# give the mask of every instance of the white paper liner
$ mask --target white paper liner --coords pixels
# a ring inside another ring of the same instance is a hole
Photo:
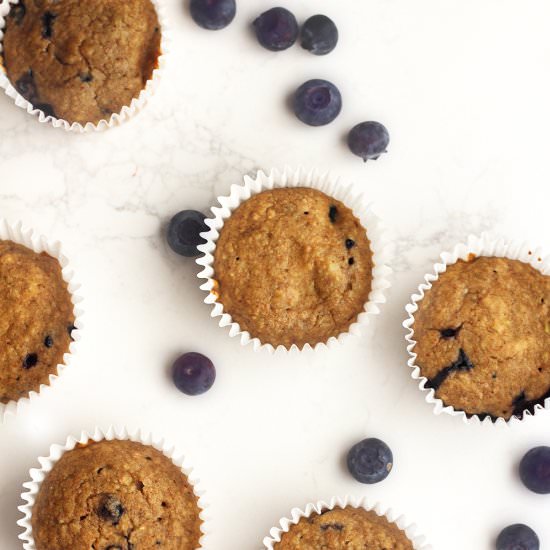
[[[200,511],[199,516],[202,520],[201,529],[202,534],[197,550],[204,547],[208,534],[208,518],[204,511],[209,507],[204,498],[205,493],[200,484],[200,480],[194,476],[194,471],[183,454],[178,451],[176,447],[168,444],[164,439],[160,439],[149,433],[139,430],[133,432],[124,427],[119,428],[111,426],[106,431],[96,427],[93,433],[83,431],[78,438],[69,436],[64,445],[55,444],[51,445],[49,455],[45,457],[39,457],[40,468],[34,468],[30,470],[31,481],[26,482],[22,485],[26,489],[20,497],[27,503],[17,507],[25,516],[16,523],[25,530],[19,537],[23,542],[23,549],[28,550],[36,550],[35,544],[32,532],[32,509],[41,485],[44,479],[64,453],[73,449],[79,444],[86,444],[91,441],[98,442],[104,440],[129,440],[151,446],[161,452],[173,462],[186,475],[196,497]]]
[[[280,519],[279,526],[271,528],[269,536],[264,538],[263,543],[265,549],[273,550],[275,544],[281,541],[283,534],[289,531],[290,527],[297,524],[303,518],[309,517],[313,514],[318,514],[338,508],[344,508],[348,507],[357,508],[362,508],[368,511],[373,511],[379,516],[383,516],[390,522],[396,524],[398,528],[402,530],[411,542],[415,550],[430,550],[431,546],[427,545],[425,541],[425,537],[419,534],[417,526],[413,524],[405,517],[396,513],[391,509],[386,508],[379,503],[373,503],[364,497],[358,498],[347,496],[343,497],[333,497],[328,501],[319,501],[315,503],[309,503],[303,510],[299,508],[292,508],[290,516]]]
[[[356,336],[360,335],[360,327],[368,324],[369,318],[380,312],[379,305],[386,302],[384,291],[391,286],[388,278],[392,270],[386,265],[389,255],[383,226],[362,194],[358,193],[352,186],[341,183],[328,174],[318,174],[316,170],[307,171],[301,168],[297,169],[286,168],[281,172],[273,169],[269,174],[259,170],[255,177],[245,176],[243,184],[231,186],[229,196],[217,197],[221,207],[211,207],[213,217],[204,221],[211,229],[201,235],[208,241],[197,249],[205,254],[195,261],[204,268],[197,276],[205,281],[200,288],[209,293],[203,302],[213,305],[211,317],[219,317],[219,327],[229,327],[229,337],[239,336],[242,346],[252,343],[254,350],[267,349],[269,353],[318,349],[343,343],[350,334]],[[301,348],[295,345],[288,348],[282,345],[275,347],[268,343],[263,343],[256,337],[241,329],[228,313],[224,312],[223,306],[212,291],[215,285],[213,263],[217,239],[226,220],[239,205],[254,195],[266,190],[283,187],[308,187],[316,189],[338,200],[351,209],[366,230],[373,254],[372,288],[363,310],[347,331],[313,346],[306,344]]]
[[[31,402],[42,392],[49,389],[56,381],[66,367],[70,365],[78,348],[78,342],[81,338],[83,324],[82,319],[83,312],[80,306],[82,299],[77,293],[81,286],[74,281],[74,274],[67,257],[63,254],[61,243],[57,241],[49,241],[43,236],[34,234],[33,230],[24,228],[20,221],[11,226],[6,220],[0,219],[0,240],[9,240],[27,247],[37,253],[46,252],[60,263],[62,271],[62,277],[67,284],[73,306],[73,311],[75,318],[74,324],[75,328],[71,334],[73,341],[70,342],[69,351],[63,355],[63,363],[57,366],[56,374],[50,374],[48,384],[42,384],[38,392],[34,391],[16,401],[11,401],[6,404],[0,403],[0,425],[7,416],[16,414],[22,405]]]
[[[414,316],[425,293],[446,269],[448,265],[456,263],[458,259],[467,260],[471,254],[476,256],[501,257],[521,261],[530,265],[546,275],[550,275],[550,255],[544,256],[542,248],[534,248],[525,243],[514,242],[501,238],[496,238],[486,234],[479,236],[469,235],[466,243],[456,245],[451,252],[443,252],[440,256],[442,260],[434,265],[433,272],[425,275],[424,282],[418,287],[418,292],[412,295],[410,303],[405,307],[408,317],[402,324],[407,331],[406,339],[409,356],[408,364],[412,371],[412,378],[418,382],[419,389],[424,393],[426,402],[433,405],[434,414],[438,415],[444,413],[461,417],[465,423],[480,423],[493,424],[493,419],[487,416],[483,420],[477,415],[470,415],[449,405],[445,405],[443,401],[435,396],[435,389],[426,387],[428,379],[421,374],[421,369],[416,363],[417,354],[413,351],[416,344],[414,337]],[[514,416],[507,420],[503,418],[497,418],[494,424],[507,425],[519,422],[532,415],[529,410],[525,410],[520,417]],[[535,413],[539,410],[550,407],[550,398],[545,401],[545,406],[535,405]]]
[[[139,112],[145,105],[157,88],[165,67],[166,59],[170,44],[169,33],[166,21],[165,9],[162,0],[151,0],[157,12],[161,34],[160,53],[158,60],[157,67],[143,89],[137,97],[132,99],[130,105],[124,106],[119,113],[113,113],[108,120],[104,119],[95,124],[90,121],[84,125],[77,122],[70,123],[66,120],[47,115],[41,110],[36,108],[17,91],[8,78],[2,59],[5,20],[13,4],[17,4],[20,0],[0,0],[0,88],[4,89],[5,94],[12,98],[17,106],[25,110],[30,114],[38,117],[39,122],[49,124],[56,128],[61,128],[65,130],[80,133],[95,131],[102,131],[122,124]]]

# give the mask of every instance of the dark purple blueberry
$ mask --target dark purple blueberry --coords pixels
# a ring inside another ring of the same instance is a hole
[[[93,77],[91,73],[87,72],[83,73],[80,73],[79,77],[82,83],[88,83],[92,81],[93,79]]]
[[[209,230],[208,226],[204,223],[205,217],[202,213],[192,210],[185,210],[175,215],[171,220],[168,227],[167,238],[168,243],[171,249],[178,254],[188,257],[195,257],[201,255],[196,246],[206,243],[205,239],[200,236],[200,233],[205,232]]]
[[[377,122],[370,121],[358,124],[348,133],[348,145],[351,151],[356,155],[361,157],[365,161],[378,159],[382,154],[387,152],[387,148],[390,140],[388,131],[385,126]]]
[[[313,79],[305,83],[297,89],[294,98],[294,111],[297,117],[303,122],[311,126],[322,126],[330,123],[338,116],[342,108],[342,97],[337,87],[329,81],[318,79]]]
[[[21,24],[26,14],[26,8],[25,4],[23,0],[22,0],[17,4],[15,4],[10,8],[9,17],[14,20],[17,25]]]
[[[216,376],[216,371],[212,362],[205,356],[199,353],[194,352],[190,352],[179,357],[173,364],[172,374],[174,383],[179,390],[188,395],[199,395],[209,390],[214,383]]]
[[[454,328],[451,327],[443,329],[440,330],[440,334],[443,339],[449,339],[456,338],[461,328],[462,327]]]
[[[46,10],[42,17],[42,37],[48,39],[52,38],[53,30],[53,24],[58,15]]]
[[[103,496],[103,497],[100,503],[98,511],[98,515],[103,519],[117,525],[125,511],[124,507],[118,498],[113,495],[107,494]]]
[[[496,545],[496,550],[539,550],[540,546],[539,540],[537,534],[529,527],[523,524],[514,524],[504,529],[497,538]]]
[[[337,207],[333,205],[332,204],[329,208],[329,212],[328,216],[331,222],[331,223],[335,223],[336,219],[337,219],[338,211]]]
[[[348,250],[354,247],[355,246],[355,242],[353,239],[349,239],[349,238],[345,240],[345,245]]]
[[[24,369],[29,369],[35,366],[38,362],[38,355],[35,353],[32,353],[28,354],[24,357],[22,365]]]
[[[315,55],[325,55],[329,53],[336,47],[338,40],[338,30],[334,22],[328,17],[324,15],[314,15],[306,20],[302,27],[301,34],[301,46]]]
[[[541,446],[532,449],[526,453],[520,463],[519,469],[520,477],[525,486],[532,491],[539,494],[550,494],[550,447],[545,446]]]
[[[287,9],[280,7],[274,7],[260,15],[253,23],[257,38],[260,44],[267,49],[271,51],[281,51],[287,49],[293,45],[298,38],[299,30],[298,24],[294,15]]]
[[[50,348],[53,346],[54,342],[53,337],[49,335],[47,335],[44,340],[44,346],[48,348]]]
[[[38,93],[34,76],[32,69],[28,69],[15,83],[15,87],[19,93],[33,105],[38,101]]]
[[[376,438],[367,438],[353,446],[349,452],[347,458],[347,462],[348,468],[351,474],[357,481],[367,484],[372,484],[377,483],[385,479],[389,474],[393,466],[393,456],[390,448],[382,441]]]
[[[236,4],[235,0],[191,0],[190,5],[191,16],[196,23],[203,28],[209,30],[219,30],[228,26],[233,20],[236,14]]]

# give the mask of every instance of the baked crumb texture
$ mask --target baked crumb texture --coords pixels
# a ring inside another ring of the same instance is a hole
[[[433,388],[436,394],[444,403],[471,415],[508,419],[514,416],[521,417],[524,411],[532,411],[550,395],[550,278],[529,265],[516,260],[490,257],[481,257],[468,261],[460,261],[447,267],[420,302],[413,326],[417,364],[428,381],[426,387]]]
[[[218,285],[219,299],[225,310],[241,328],[264,343],[289,347],[293,344],[301,347],[307,343],[313,345],[345,332],[363,310],[371,289],[373,261],[369,242],[365,230],[349,208],[342,203],[316,190],[308,188],[280,188],[259,193],[240,205],[223,225],[214,255],[214,276]]]
[[[152,447],[129,441],[111,440],[79,446],[63,455],[42,483],[32,513],[32,529],[37,550],[58,550],[63,549],[86,550],[152,550],[157,548],[168,550],[194,550],[199,547],[201,521],[197,499],[185,475],[170,459]]]
[[[321,549],[334,550],[413,550],[413,545],[403,531],[384,517],[379,516],[374,512],[348,507],[343,509],[336,509],[300,519],[298,524],[291,526],[289,531],[283,534],[280,542],[274,545],[274,550],[317,550]]]
[[[41,384],[48,384],[50,374],[56,374],[58,364],[63,363],[63,357],[69,350],[74,320],[73,306],[67,284],[63,279],[60,265],[58,261],[45,253],[36,253],[28,248],[10,241],[0,241],[0,402],[5,404],[12,400],[16,401],[34,391],[38,391]]]
[[[84,125],[89,122],[96,124],[129,105],[145,86],[157,64],[160,51],[161,32],[155,8],[150,0],[23,0],[13,5],[7,18],[3,47],[4,62],[8,77],[18,92],[36,108],[41,109],[45,114]]]

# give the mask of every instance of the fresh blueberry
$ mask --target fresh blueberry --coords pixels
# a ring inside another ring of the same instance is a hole
[[[190,352],[179,357],[174,363],[172,371],[173,380],[177,388],[184,393],[188,395],[199,395],[209,390],[214,383],[216,376],[216,371],[214,366],[210,359],[199,353],[194,352]]]
[[[328,124],[334,120],[340,113],[342,106],[342,97],[337,87],[333,84],[325,80],[317,79],[313,79],[305,83],[298,88],[294,97],[294,111],[297,117],[303,122],[311,126],[320,126]]]
[[[258,41],[262,46],[271,51],[281,51],[287,49],[293,45],[298,38],[299,30],[298,24],[294,15],[287,9],[280,7],[275,7],[261,14],[253,23]]]
[[[191,16],[196,23],[203,28],[210,30],[219,30],[224,28],[230,24],[236,15],[236,4],[235,0],[191,0],[190,5]]]
[[[334,22],[328,17],[324,15],[314,15],[306,20],[302,27],[301,36],[301,46],[315,55],[325,55],[329,53],[336,47],[338,40],[338,30]]]
[[[534,531],[528,526],[521,524],[516,524],[505,528],[499,535],[496,542],[496,550],[539,550],[540,545],[538,537]]]
[[[170,221],[167,234],[167,242],[174,252],[187,257],[195,257],[201,254],[196,247],[206,242],[200,235],[200,233],[208,231],[208,226],[204,223],[205,217],[202,213],[192,210],[185,210],[175,215]]]
[[[348,139],[348,145],[351,151],[356,155],[361,157],[365,162],[370,159],[374,160],[378,159],[380,155],[386,152],[390,140],[388,131],[385,126],[377,122],[370,121],[358,124],[349,132]]]
[[[347,458],[347,462],[348,468],[351,474],[357,481],[367,484],[372,484],[377,483],[385,479],[389,474],[393,466],[393,456],[389,447],[382,441],[376,438],[368,438],[354,445],[349,452]]]
[[[525,486],[532,491],[539,494],[550,494],[550,447],[545,446],[541,446],[532,449],[526,453],[520,463],[519,469],[520,477]]]

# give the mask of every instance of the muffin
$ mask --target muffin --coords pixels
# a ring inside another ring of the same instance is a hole
[[[365,230],[352,211],[341,202],[315,189],[302,187],[292,188],[278,188],[258,193],[240,205],[225,222],[216,245],[213,264],[216,294],[224,309],[241,328],[264,343],[288,347],[323,342],[346,331],[363,310],[371,289],[373,264],[371,248]]]
[[[536,405],[541,404],[550,396],[550,278],[528,264],[512,259],[470,255],[468,261],[460,260],[448,266],[420,301],[413,323],[416,363],[423,377],[427,378],[426,387],[435,389],[435,395],[447,405],[473,416],[509,419],[513,416],[521,417],[525,410],[533,412]]]
[[[6,403],[17,400],[33,391],[39,391],[40,385],[48,383],[50,375],[56,374],[58,364],[63,363],[63,355],[68,352],[71,339],[71,333],[74,328],[74,308],[67,284],[63,279],[61,267],[58,261],[44,252],[37,253],[26,247],[8,240],[0,240],[0,328],[0,403]]]
[[[402,530],[382,516],[378,516],[374,511],[368,511],[362,508],[345,507],[347,508],[338,508],[318,514],[301,518],[297,524],[290,526],[290,530],[282,534],[281,541],[273,545],[274,550],[317,550],[323,548],[334,550],[363,550],[367,548],[371,550],[413,550],[413,545]]]
[[[22,0],[12,6],[7,18],[3,44],[4,65],[9,79],[18,92],[36,108],[51,116],[84,125],[89,122],[96,124],[104,119],[108,120],[113,113],[118,113],[140,94],[156,67],[160,51],[161,32],[156,11],[150,0],[128,0],[121,2],[110,0]]]
[[[131,550],[160,548],[168,550],[194,550],[200,547],[201,523],[198,501],[185,474],[164,454],[150,446],[127,440],[105,440],[81,445],[63,454],[41,484],[33,506],[31,522],[36,550],[82,549],[113,550]]]

